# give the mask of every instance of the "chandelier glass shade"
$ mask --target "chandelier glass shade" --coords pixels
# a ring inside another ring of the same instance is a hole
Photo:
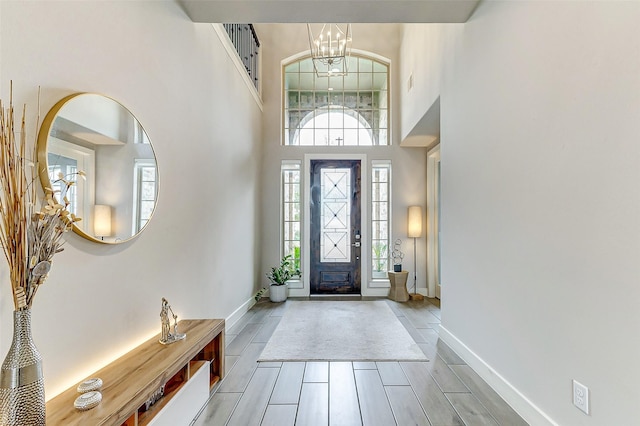
[[[315,71],[318,77],[347,75],[352,41],[351,24],[346,24],[341,27],[337,24],[323,24],[321,29],[314,35],[310,24],[307,24],[311,56]]]

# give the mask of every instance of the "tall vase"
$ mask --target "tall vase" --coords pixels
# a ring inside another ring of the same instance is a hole
[[[44,382],[42,367],[42,358],[33,341],[31,330],[31,311],[27,309],[14,311],[14,328],[12,345],[1,367],[0,374],[0,426],[45,425],[45,405]]]

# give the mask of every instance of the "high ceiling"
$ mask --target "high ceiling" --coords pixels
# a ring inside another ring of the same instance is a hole
[[[350,0],[346,1],[330,0],[177,0],[191,19],[195,22],[224,23],[303,23],[307,22],[366,23],[459,23],[466,22],[480,0]]]
[[[305,23],[351,23],[355,26],[360,25],[358,33],[369,34],[361,40],[374,40],[378,43],[392,44],[398,41],[401,23],[463,23],[468,20],[481,0],[349,0],[345,1],[333,0],[176,0],[194,23],[253,23],[262,41],[267,42],[269,37],[277,35],[279,40],[287,40],[290,45],[307,44],[306,25],[303,31],[298,26]],[[401,146],[430,146],[438,140],[440,129],[440,113],[439,102],[436,102],[422,118],[402,142]],[[373,23],[385,25],[372,26]],[[298,37],[304,33],[305,37]],[[366,46],[360,47],[367,50]]]

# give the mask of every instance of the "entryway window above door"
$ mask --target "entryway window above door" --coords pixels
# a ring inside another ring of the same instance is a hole
[[[362,55],[349,57],[348,75],[317,77],[310,57],[296,60],[285,65],[283,69],[284,80],[283,89],[283,145],[312,146],[368,146],[389,145],[389,63],[372,57]]]

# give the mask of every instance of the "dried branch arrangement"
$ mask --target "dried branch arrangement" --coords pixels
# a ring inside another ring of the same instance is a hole
[[[19,141],[16,137],[12,93],[12,88],[9,106],[6,110],[0,99],[0,241],[9,269],[15,309],[19,310],[31,308],[37,290],[45,281],[51,268],[53,256],[63,250],[62,234],[72,228],[73,223],[81,220],[68,211],[69,202],[65,194],[75,182],[60,175],[54,184],[63,189],[55,191],[51,188],[45,188],[45,195],[38,209],[37,204],[36,178],[39,165],[35,161],[26,157],[27,145],[25,127],[26,106],[24,106],[20,128]],[[35,158],[35,143],[31,158]],[[83,171],[76,174],[84,178]],[[59,197],[63,202],[57,202]]]

